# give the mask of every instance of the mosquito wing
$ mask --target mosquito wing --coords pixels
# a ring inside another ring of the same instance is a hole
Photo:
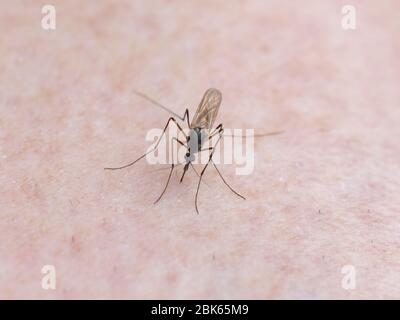
[[[211,129],[217,116],[218,111],[222,100],[222,95],[220,91],[213,88],[209,88],[205,93],[200,103],[192,120],[191,124],[191,128],[200,128]]]

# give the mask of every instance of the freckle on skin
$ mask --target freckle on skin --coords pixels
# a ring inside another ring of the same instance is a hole
[[[77,243],[76,238],[74,235],[71,238],[71,243],[72,251],[78,253],[81,251],[81,246]]]
[[[169,274],[168,272],[167,278],[167,282],[170,284],[176,283],[177,281],[177,274],[175,273],[170,272]]]

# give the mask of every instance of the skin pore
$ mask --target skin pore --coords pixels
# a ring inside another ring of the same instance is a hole
[[[294,6],[293,1],[200,1],[52,1],[57,11],[57,30],[43,30],[40,25],[42,1],[1,1],[0,6],[0,28],[5,31],[0,41],[0,298],[78,299],[83,298],[209,298],[230,299],[301,298],[400,298],[399,231],[400,218],[399,125],[400,80],[398,3],[394,1],[352,1],[357,10],[357,29],[345,31],[341,25],[342,1],[301,1]],[[284,130],[284,134],[255,139],[254,171],[249,175],[235,175],[235,165],[219,165],[219,169],[231,186],[246,197],[245,202],[228,190],[213,167],[208,168],[199,195],[199,216],[193,207],[198,175],[189,170],[181,184],[182,167],[173,172],[169,186],[160,202],[153,205],[165,184],[169,172],[142,161],[125,170],[105,171],[103,167],[131,162],[145,151],[149,143],[144,139],[148,130],[163,127],[170,116],[131,93],[134,88],[139,89],[181,115],[187,107],[193,115],[205,89],[217,87],[224,95],[216,122],[227,128],[254,128],[256,133]],[[43,290],[41,269],[47,265],[55,266],[57,283],[56,290]],[[342,280],[351,270],[355,271],[356,288],[346,289]]]

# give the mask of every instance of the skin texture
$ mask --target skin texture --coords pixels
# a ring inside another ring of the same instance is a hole
[[[113,1],[51,1],[57,11],[57,30],[45,31],[40,26],[42,1],[0,1],[0,4],[0,70],[0,299],[28,298],[51,299],[93,298],[253,298],[257,299],[302,298],[400,298],[400,213],[399,180],[400,26],[398,1],[351,1],[357,11],[357,30],[344,31],[341,25],[343,1],[291,1]],[[181,185],[174,173],[169,188],[159,204],[152,204],[161,191],[169,173],[143,161],[128,169],[110,172],[102,167],[124,164],[140,156],[150,144],[145,139],[147,130],[164,126],[169,115],[130,93],[133,88],[143,91],[182,115],[187,106],[193,114],[205,90],[210,87],[218,88],[224,96],[217,121],[230,128],[254,128],[258,133],[285,129],[285,134],[255,140],[255,170],[250,176],[237,176],[233,165],[220,166],[221,170],[231,185],[246,196],[246,201],[239,199],[225,187],[214,169],[207,172],[199,199],[200,215],[194,213],[194,195],[198,178],[189,171]],[[44,290],[41,286],[43,265],[55,265],[57,278],[57,290]],[[356,289],[342,289],[342,267],[350,264],[356,269]]]

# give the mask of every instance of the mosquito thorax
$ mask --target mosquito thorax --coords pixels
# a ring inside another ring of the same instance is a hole
[[[206,132],[204,129],[200,128],[194,128],[190,129],[189,134],[187,140],[187,144],[191,154],[199,152],[206,137]]]

